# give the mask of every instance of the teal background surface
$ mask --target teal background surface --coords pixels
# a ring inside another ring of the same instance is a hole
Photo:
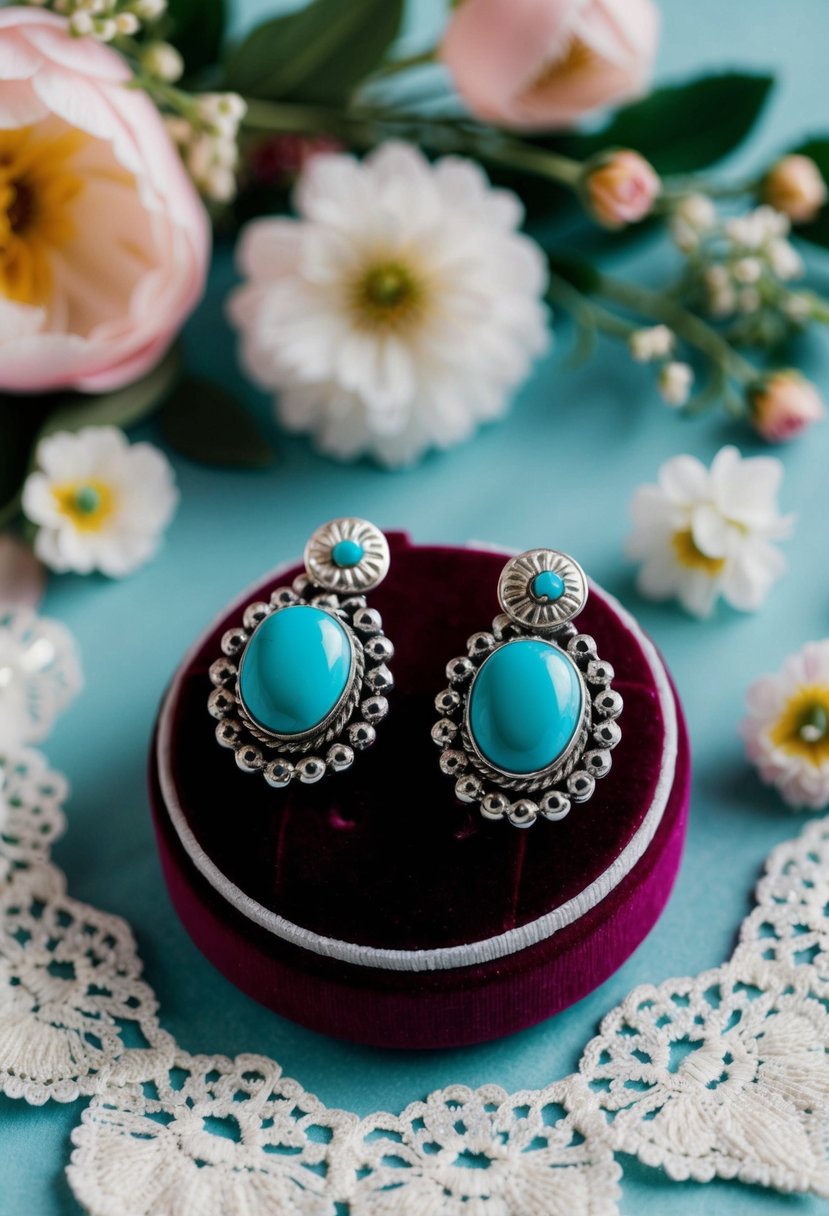
[[[87,687],[47,744],[48,757],[72,781],[68,831],[54,851],[76,897],[126,917],[135,929],[148,979],[160,998],[164,1024],[190,1052],[266,1052],[327,1103],[366,1113],[382,1107],[396,1111],[431,1089],[455,1082],[535,1088],[572,1070],[602,1016],[636,985],[715,966],[728,956],[763,860],[771,848],[803,826],[749,772],[736,733],[747,684],[805,641],[829,634],[827,538],[829,423],[781,454],[786,468],[782,505],[799,516],[794,538],[786,547],[791,569],[760,614],[746,618],[723,608],[708,624],[692,621],[674,607],[646,604],[634,592],[631,568],[622,555],[627,504],[635,485],[653,478],[661,460],[685,450],[708,461],[723,442],[736,441],[745,453],[761,450],[749,435],[715,415],[686,423],[659,404],[650,374],[607,344],[578,372],[566,368],[568,328],[556,322],[556,344],[514,402],[511,415],[460,449],[428,459],[414,470],[389,475],[365,463],[342,467],[319,457],[301,440],[280,438],[280,464],[262,473],[221,473],[174,458],[182,494],[181,507],[158,560],[124,583],[69,577],[53,579],[44,610],[69,624],[81,646]],[[233,989],[194,948],[171,910],[157,861],[145,791],[146,752],[157,702],[184,648],[226,600],[272,565],[299,554],[312,527],[331,516],[352,513],[410,532],[420,541],[481,539],[518,548],[550,544],[574,553],[592,575],[632,608],[666,655],[688,713],[696,762],[688,849],[676,889],[660,924],[625,966],[587,999],[547,1023],[502,1042],[454,1053],[383,1053],[325,1039],[279,1019]],[[825,0],[663,0],[664,30],[658,76],[673,80],[713,66],[754,66],[778,72],[779,85],[763,124],[733,167],[748,167],[812,131],[829,128],[826,76],[829,10]],[[63,1176],[71,1131],[82,1106],[33,1108],[0,1097],[0,1216],[78,1216]],[[823,1202],[727,1183],[680,1185],[624,1157],[624,1216],[713,1213],[718,1216],[819,1215]],[[236,366],[234,339],[223,318],[223,299],[234,277],[229,256],[218,254],[208,297],[186,332],[192,368],[242,392],[264,419],[270,415],[267,400],[245,384]],[[656,281],[675,255],[652,246],[619,262]],[[804,368],[829,394],[829,348],[820,337],[807,346]],[[425,32],[442,5],[416,0],[418,27]],[[812,257],[815,284],[829,288],[826,260]],[[243,5],[244,20],[274,7],[266,0]]]

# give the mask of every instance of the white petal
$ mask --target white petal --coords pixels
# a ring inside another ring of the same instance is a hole
[[[700,461],[690,455],[680,455],[665,462],[659,470],[659,483],[666,497],[672,502],[679,505],[695,504],[708,496],[708,472]]]

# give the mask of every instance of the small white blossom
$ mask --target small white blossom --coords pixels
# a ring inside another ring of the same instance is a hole
[[[743,257],[736,262],[733,269],[733,275],[737,282],[743,284],[754,284],[758,282],[762,276],[763,272],[763,264],[757,257]]]
[[[659,391],[665,403],[673,407],[682,407],[687,403],[693,384],[694,377],[692,368],[685,362],[673,361],[666,364],[660,371],[658,382]]]
[[[80,10],[71,15],[69,22],[69,28],[72,34],[79,37],[89,36],[95,32],[95,22],[93,16],[88,12],[84,10]]]
[[[707,304],[710,314],[717,318],[725,318],[732,315],[735,311],[737,306],[737,296],[733,281],[726,268],[720,264],[713,264],[707,268],[704,274],[704,279],[707,295]]]
[[[134,13],[125,11],[117,14],[114,19],[118,35],[125,36],[130,36],[134,34],[139,30],[140,26],[139,20]]]
[[[762,677],[751,686],[747,695],[748,714],[740,728],[749,759],[756,765],[762,780],[776,788],[792,808],[822,810],[829,804],[829,639],[807,644],[802,650],[787,659],[777,674]]]
[[[246,112],[247,107],[243,98],[233,93],[203,94],[199,99],[197,108],[199,116],[206,126],[214,128],[216,132],[230,138],[235,138],[240,123]]]
[[[790,224],[786,216],[765,204],[744,215],[728,219],[724,226],[725,233],[734,245],[749,250],[759,250],[770,240],[788,235]]]
[[[716,223],[716,209],[711,199],[705,195],[697,193],[684,196],[673,208],[671,216],[671,234],[677,247],[685,253],[691,252],[698,246],[701,234],[711,228]]]
[[[803,260],[792,244],[784,238],[776,238],[769,242],[766,252],[769,264],[776,277],[782,281],[786,281],[801,278],[805,271]]]
[[[39,442],[35,455],[37,468],[24,483],[22,504],[25,515],[38,527],[34,552],[53,570],[86,573],[96,570],[117,578],[136,570],[153,556],[179,501],[171,467],[162,452],[147,443],[130,444],[123,432],[111,427],[89,427],[75,433],[59,432]]]
[[[279,416],[290,429],[313,433],[324,450],[344,460],[368,453],[385,465],[410,464],[431,447],[445,448],[468,439],[480,423],[505,413],[513,389],[525,378],[534,357],[546,348],[545,264],[537,245],[517,230],[524,213],[513,193],[492,188],[478,164],[452,156],[430,163],[416,147],[394,142],[383,145],[361,162],[348,155],[322,153],[311,158],[300,176],[297,193],[299,219],[267,218],[249,225],[241,241],[239,265],[247,280],[230,298],[230,316],[242,335],[242,360],[252,378],[276,391]]]
[[[712,227],[716,221],[717,215],[715,206],[710,197],[700,193],[694,193],[686,196],[678,202],[673,213],[700,232]]]
[[[627,545],[629,555],[642,563],[637,583],[642,595],[659,600],[676,597],[687,611],[700,618],[709,615],[719,596],[738,610],[757,611],[784,570],[786,562],[774,542],[789,535],[793,520],[780,515],[777,500],[783,472],[782,462],[772,457],[742,458],[735,447],[722,447],[709,469],[689,454],[676,457],[660,466],[658,484],[640,486],[631,503],[633,526]]]
[[[153,42],[142,51],[141,62],[144,69],[148,74],[168,83],[173,83],[181,78],[185,66],[184,61],[179,51],[168,42]]]
[[[133,7],[139,18],[145,21],[152,21],[156,19],[166,12],[167,6],[167,0],[135,0]]]
[[[629,347],[632,357],[639,362],[648,362],[667,357],[672,351],[675,344],[675,334],[665,325],[660,325],[639,329],[630,335],[629,342]]]

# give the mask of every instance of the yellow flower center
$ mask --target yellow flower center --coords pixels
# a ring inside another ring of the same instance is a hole
[[[71,170],[68,163],[89,138],[76,130],[47,134],[32,126],[16,130],[0,130],[0,294],[21,304],[42,305],[49,301],[52,283],[51,259],[54,252],[71,240],[74,230],[68,207],[83,189],[83,179]]]
[[[577,76],[586,68],[594,64],[597,58],[596,52],[581,39],[574,37],[567,46],[562,56],[547,63],[532,82],[528,91],[543,89],[548,85]]]
[[[800,688],[787,703],[779,719],[769,733],[770,742],[787,753],[805,760],[817,768],[829,761],[829,685],[810,685]]]
[[[686,529],[673,533],[672,544],[676,557],[680,564],[690,569],[701,570],[713,577],[721,572],[725,564],[725,559],[710,557],[701,551],[694,540],[692,530]]]
[[[115,509],[115,496],[112,489],[108,484],[97,479],[90,479],[79,482],[67,483],[53,487],[52,492],[60,512],[68,518],[79,531],[86,532],[100,531]]]
[[[373,265],[361,275],[353,286],[351,304],[360,326],[371,330],[386,329],[397,329],[417,319],[421,313],[423,302],[422,284],[417,280],[410,268],[400,261],[390,260]]]

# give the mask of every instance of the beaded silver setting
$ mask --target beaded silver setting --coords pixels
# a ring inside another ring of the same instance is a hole
[[[499,580],[498,595],[502,612],[493,620],[491,631],[475,633],[467,641],[467,654],[453,658],[445,668],[449,685],[434,700],[439,717],[432,730],[432,739],[440,749],[441,771],[455,780],[455,794],[460,801],[477,805],[484,819],[506,820],[517,828],[528,828],[539,819],[562,820],[575,804],[586,802],[594,794],[596,783],[611,770],[611,753],[622,737],[617,719],[623,710],[622,697],[612,686],[614,672],[611,664],[599,658],[594,638],[579,631],[573,621],[587,602],[588,586],[584,571],[574,559],[556,550],[536,549],[518,555],[506,564]],[[511,772],[496,766],[481,752],[470,727],[471,694],[484,663],[500,649],[521,638],[538,638],[569,657],[582,691],[580,716],[568,744],[549,765],[531,772]],[[554,595],[539,594],[539,586],[555,587]]]
[[[395,684],[389,665],[394,653],[393,643],[384,635],[381,614],[367,604],[366,593],[378,586],[388,573],[390,559],[386,536],[371,523],[355,517],[331,520],[315,531],[305,548],[305,572],[288,585],[275,588],[268,601],[253,601],[245,607],[240,624],[226,631],[221,640],[221,655],[210,665],[209,674],[213,688],[208,699],[208,711],[217,721],[215,733],[218,744],[234,752],[237,767],[245,773],[260,773],[271,788],[286,788],[293,780],[312,785],[328,774],[343,772],[352,766],[356,753],[374,745],[377,725],[388,715],[388,695]],[[297,605],[312,606],[336,620],[350,642],[351,664],[343,692],[328,714],[308,731],[287,734],[264,728],[246,707],[240,689],[240,671],[247,648],[266,620]],[[353,544],[347,565],[337,563],[335,549]]]

